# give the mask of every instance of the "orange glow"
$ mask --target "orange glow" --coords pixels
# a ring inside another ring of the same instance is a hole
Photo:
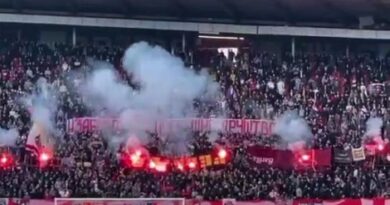
[[[220,149],[218,153],[219,158],[223,159],[227,157],[227,151],[224,149]]]
[[[157,170],[155,171],[162,172],[166,172],[167,170],[167,163],[162,162],[157,164],[155,169]]]
[[[140,158],[140,156],[136,154],[133,154],[130,156],[132,163],[136,163],[139,162]]]
[[[49,165],[48,164],[48,163],[53,157],[53,153],[50,149],[44,148],[43,147],[40,151],[38,159],[40,161],[40,165],[43,166]]]
[[[156,167],[156,166],[155,162],[151,161],[150,160],[149,167],[151,169],[157,168]]]
[[[134,154],[135,155],[139,157],[143,154],[142,153],[141,150],[136,150]]]
[[[305,154],[301,156],[302,161],[306,161],[310,160],[310,156],[307,154]]]
[[[189,168],[194,169],[196,167],[196,163],[195,162],[191,162],[188,164]]]
[[[39,157],[40,161],[44,161],[45,162],[49,160],[50,159],[50,155],[44,152],[42,154],[41,152],[40,159]]]
[[[180,163],[179,164],[178,162],[177,167],[179,170],[184,170],[184,166]]]
[[[384,145],[382,144],[378,144],[378,149],[379,151],[383,151],[384,149]]]
[[[8,161],[8,160],[7,156],[3,155],[0,160],[0,161],[2,164],[6,164]]]

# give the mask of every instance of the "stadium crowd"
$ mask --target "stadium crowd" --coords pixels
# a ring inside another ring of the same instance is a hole
[[[195,172],[171,172],[160,174],[144,171],[127,169],[121,166],[116,157],[116,152],[111,150],[99,133],[83,133],[75,134],[63,133],[64,140],[57,144],[55,155],[56,161],[55,166],[42,168],[25,164],[26,152],[24,146],[31,124],[29,112],[18,105],[13,99],[17,93],[30,92],[39,78],[44,77],[62,93],[59,103],[56,119],[58,127],[64,127],[66,119],[73,117],[87,116],[88,111],[79,98],[70,94],[71,88],[66,84],[68,75],[63,75],[74,70],[88,70],[87,59],[92,58],[113,63],[121,73],[121,57],[125,48],[82,46],[72,47],[68,45],[58,44],[52,47],[34,42],[0,40],[0,68],[1,72],[0,91],[0,125],[4,128],[17,128],[21,136],[13,150],[20,162],[14,167],[0,170],[0,197],[39,198],[68,197],[180,197],[208,199],[234,198],[243,200],[289,198],[317,198],[368,197],[385,196],[390,194],[390,169],[386,166],[365,167],[362,163],[334,164],[329,169],[318,171],[309,169],[305,171],[284,170],[268,167],[257,167],[249,166],[245,152],[245,145],[249,143],[272,147],[279,141],[275,135],[271,137],[235,134],[221,134],[219,142],[232,146],[234,150],[232,162],[220,169],[206,169]],[[216,52],[209,68],[221,86],[224,93],[220,100],[221,106],[227,108],[231,118],[251,118],[272,119],[289,109],[297,109],[300,116],[304,117],[312,129],[314,136],[310,145],[315,148],[344,148],[359,147],[364,142],[362,136],[365,131],[365,123],[368,117],[378,116],[384,119],[383,137],[388,139],[389,97],[386,82],[389,78],[390,62],[388,58],[380,59],[370,55],[340,56],[309,54],[297,55],[294,60],[289,54],[281,57],[253,49],[226,56]],[[194,146],[198,151],[203,149],[205,144],[210,145],[206,140],[195,142]],[[99,146],[94,147],[88,146],[93,142]]]

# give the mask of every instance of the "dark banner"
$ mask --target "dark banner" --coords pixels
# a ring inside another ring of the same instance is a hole
[[[349,163],[353,162],[353,160],[352,153],[350,149],[346,150],[342,149],[334,149],[334,162],[337,163]]]
[[[270,166],[284,169],[291,168],[298,168],[296,169],[305,168],[318,168],[331,166],[331,149],[317,150],[303,150],[299,152],[293,152],[289,150],[279,150],[258,146],[251,146],[247,148],[247,153],[251,164],[258,166]]]
[[[250,146],[252,147],[248,147],[247,151],[249,159],[251,160],[252,164],[256,165],[267,166],[272,166],[279,167],[284,163],[281,163],[280,159],[283,158],[283,154],[280,153],[279,150],[272,149],[259,146]],[[291,157],[288,153],[286,157]],[[289,161],[291,160],[289,159],[284,159]]]

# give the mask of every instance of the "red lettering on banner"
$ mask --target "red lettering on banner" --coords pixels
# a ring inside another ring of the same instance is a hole
[[[222,126],[223,130],[221,131],[225,132],[228,132],[229,130],[229,121],[231,120],[228,119],[226,119],[222,121]]]
[[[211,131],[211,119],[203,119],[202,126],[205,131]]]
[[[200,131],[199,128],[199,119],[198,119],[194,118],[196,119],[191,119],[191,129],[195,131]]]
[[[229,127],[229,131],[233,133],[246,133],[245,126],[246,128],[246,119],[230,119]]]
[[[66,129],[70,132],[74,132],[74,119],[69,119],[71,120],[67,120],[67,122]]]
[[[269,134],[267,135],[271,135],[272,134],[275,123],[274,121],[268,121],[269,123],[268,122],[269,125],[268,126]]]
[[[82,130],[83,126],[83,119],[85,118],[77,118],[76,121],[77,128],[75,129],[78,131],[84,131]]]
[[[249,124],[247,123],[250,122],[246,119],[237,120],[239,121],[239,124],[241,129],[241,133],[248,133]]]
[[[191,119],[191,129],[194,131],[204,131],[204,132],[212,130],[211,129],[211,119],[197,118],[193,118],[195,119]]]
[[[269,133],[268,128],[268,123],[267,122],[262,120],[261,123],[261,134],[267,135]]]
[[[273,121],[266,120],[246,119],[230,119],[196,118],[190,119],[170,119],[158,121],[154,121],[146,122],[152,125],[144,128],[153,131],[159,134],[166,134],[185,129],[190,129],[193,131],[217,131],[230,133],[259,134],[268,136],[272,133],[272,129],[274,125]],[[86,117],[84,118],[75,118],[67,121],[67,130],[71,132],[78,131],[94,131],[106,128],[116,130],[118,130],[127,125],[121,125],[119,119],[113,118],[90,118]],[[136,122],[143,124],[141,119]]]
[[[92,118],[84,118],[82,122],[82,130],[85,131],[91,131],[91,124]]]
[[[257,120],[250,120],[249,126],[248,133],[255,134],[259,133],[258,132],[258,127],[259,121]]]
[[[267,132],[263,133],[268,136],[272,135],[273,129],[273,125],[274,125],[273,121],[270,121],[269,120],[265,121],[266,123],[266,128]]]
[[[191,119],[191,129],[195,131],[202,131],[201,126],[201,119],[198,119],[194,118],[196,119]]]
[[[90,129],[93,131],[97,131],[98,125],[97,126],[98,122],[98,119],[96,118],[90,118]]]
[[[272,131],[273,123],[270,122],[272,121],[264,120],[244,119],[228,119],[223,122],[223,131],[230,133],[243,133],[255,134],[270,135]]]
[[[230,119],[226,119],[225,124],[225,130],[224,131],[228,133],[231,132],[231,127],[235,126],[235,122]]]
[[[236,121],[237,127],[239,132],[237,133],[245,133],[245,124],[246,120],[244,119],[237,119]]]
[[[250,128],[251,130],[251,120],[246,119],[242,119],[241,122],[241,133],[251,133],[250,130],[251,132]]]
[[[228,130],[226,131],[230,132],[234,132],[234,130],[236,127],[238,123],[237,120],[233,119],[229,119],[228,122]]]

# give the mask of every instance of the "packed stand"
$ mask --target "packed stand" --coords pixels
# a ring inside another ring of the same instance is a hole
[[[62,132],[62,141],[57,146],[55,156],[58,160],[53,167],[43,169],[21,163],[12,168],[1,170],[0,197],[41,198],[67,197],[181,197],[210,199],[231,198],[247,200],[257,199],[296,198],[327,198],[384,196],[390,193],[390,170],[385,166],[372,168],[368,173],[361,164],[343,165],[334,165],[331,169],[318,171],[312,170],[300,172],[266,168],[254,168],[248,165],[245,153],[245,144],[259,144],[272,147],[279,141],[276,136],[271,137],[233,134],[220,134],[217,141],[222,144],[231,146],[234,151],[232,163],[222,168],[202,170],[195,173],[170,172],[163,174],[157,174],[123,168],[118,161],[117,150],[112,150],[100,133],[87,133],[71,134]],[[338,147],[346,148],[358,147],[363,143],[361,137],[365,130],[365,122],[369,116],[381,116],[384,120],[384,137],[388,138],[389,102],[387,86],[370,87],[370,83],[385,83],[389,77],[389,62],[387,58],[380,60],[374,57],[366,55],[350,57],[326,55],[304,55],[296,56],[294,61],[288,54],[280,59],[271,54],[250,50],[234,55],[216,54],[210,69],[221,86],[224,94],[220,100],[220,105],[228,110],[228,116],[232,118],[251,118],[274,119],[286,110],[297,109],[300,116],[306,118],[314,134],[313,141],[309,143],[313,148]],[[88,116],[88,110],[78,97],[70,94],[71,87],[66,84],[68,75],[73,70],[84,70],[88,74],[88,59],[92,58],[113,63],[122,75],[121,56],[124,52],[124,48],[83,46],[74,47],[59,44],[52,47],[34,42],[17,42],[2,40],[0,44],[0,64],[1,76],[0,87],[1,119],[0,123],[2,128],[17,128],[21,136],[13,150],[22,162],[26,157],[24,146],[28,132],[31,127],[29,112],[18,105],[13,99],[17,95],[30,92],[39,78],[44,77],[56,87],[61,93],[56,120],[58,126],[64,130],[66,118]],[[193,145],[193,152],[200,153],[212,146],[207,139],[208,135],[203,133]]]

